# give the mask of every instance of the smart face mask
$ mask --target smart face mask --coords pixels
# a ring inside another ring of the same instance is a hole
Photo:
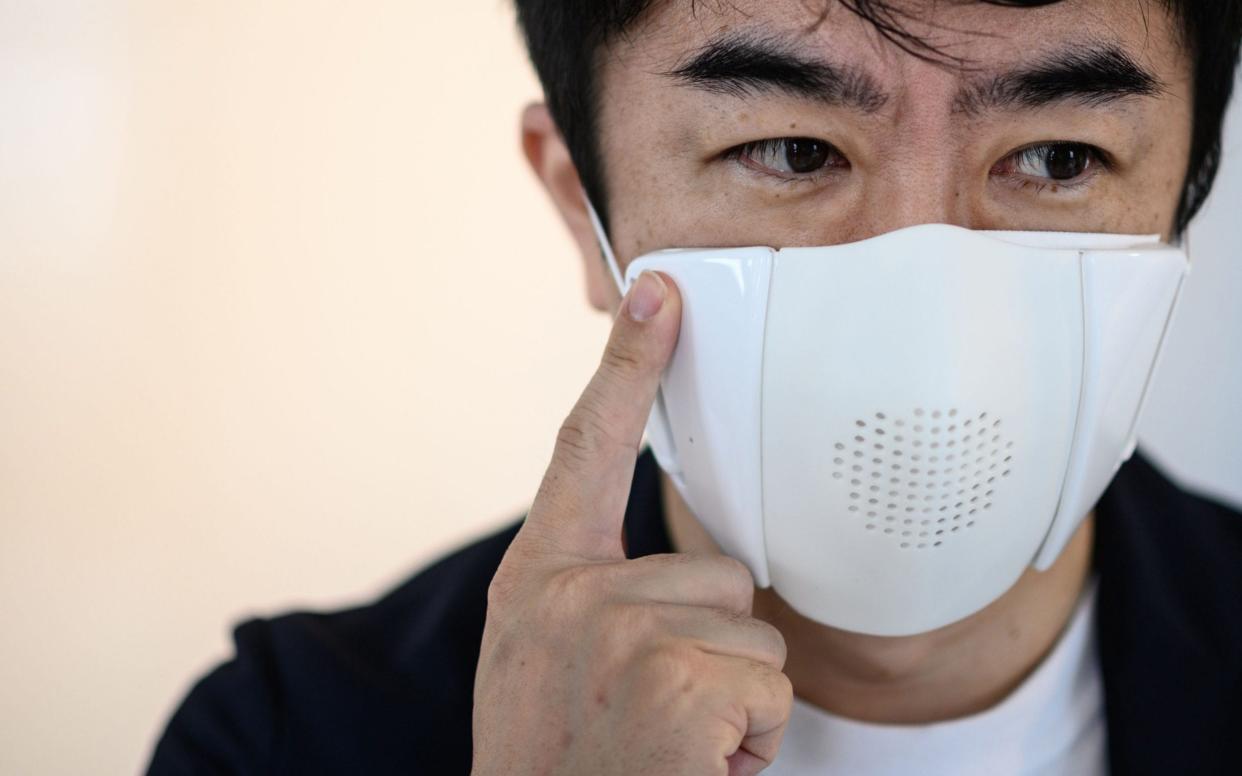
[[[1184,252],[1150,237],[1107,234],[975,231],[939,223],[917,226],[833,247],[663,250],[637,258],[621,277],[606,236],[594,219],[607,260],[623,293],[643,270],[659,270],[674,279],[683,297],[682,329],[647,428],[656,458],[700,522],[726,553],[746,563],[760,587],[771,586],[801,614],[825,624],[867,634],[898,636],[928,631],[969,616],[1003,595],[1028,567],[1049,568],[1135,446],[1136,422],[1189,264]]]

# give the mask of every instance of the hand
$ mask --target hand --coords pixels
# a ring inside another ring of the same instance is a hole
[[[491,585],[474,696],[474,776],[521,774],[688,776],[752,776],[774,761],[790,712],[793,689],[783,672],[785,645],[779,630],[751,616],[754,582],[744,565],[727,557],[673,554],[626,560],[621,539],[623,517],[643,428],[678,332],[681,298],[669,279],[651,272],[642,274],[623,301],[600,366],[561,429],[552,459],[527,519],[506,554]]]

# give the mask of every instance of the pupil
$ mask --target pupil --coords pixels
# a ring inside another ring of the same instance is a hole
[[[829,149],[826,143],[812,139],[804,138],[786,140],[786,160],[791,170],[796,173],[807,173],[812,172],[824,166],[827,162]]]
[[[1072,145],[1057,145],[1048,149],[1047,153],[1046,164],[1049,176],[1052,180],[1068,180],[1076,177],[1083,172],[1087,163],[1087,155],[1083,147]]]

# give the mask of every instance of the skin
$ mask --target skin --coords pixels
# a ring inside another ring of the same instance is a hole
[[[788,718],[793,688],[784,672],[785,642],[777,628],[752,616],[754,584],[743,564],[719,554],[664,554],[626,561],[621,539],[624,510],[644,422],[677,336],[681,301],[676,288],[656,274],[643,274],[623,302],[598,370],[560,430],[551,462],[532,507],[492,580],[475,684],[473,726],[473,776],[528,774],[664,775],[685,774],[753,775],[775,759]]]
[[[908,29],[936,39],[972,64],[965,69],[920,60],[879,39],[872,28],[834,3],[818,25],[818,6],[798,0],[729,3],[659,2],[630,35],[600,52],[600,134],[612,242],[621,263],[665,247],[829,245],[858,240],[919,223],[944,222],[976,229],[1057,230],[1170,235],[1191,141],[1190,65],[1173,23],[1155,3],[1069,1],[1038,9],[1010,9],[978,4],[910,3]],[[523,148],[582,251],[588,299],[600,310],[621,311],[599,372],[568,420],[530,518],[498,574],[476,685],[476,772],[755,773],[774,758],[784,724],[780,710],[754,699],[781,696],[776,670],[805,701],[844,716],[875,722],[918,723],[961,717],[996,705],[1023,680],[1057,641],[1088,577],[1093,522],[1089,515],[1058,561],[1046,572],[1029,571],[1006,594],[977,614],[933,632],[900,638],[871,637],[828,627],[798,616],[771,590],[752,590],[740,598],[710,601],[703,580],[750,578],[734,565],[721,572],[719,551],[667,480],[662,494],[677,555],[652,561],[667,587],[646,586],[640,561],[622,561],[620,518],[645,415],[675,337],[680,297],[665,279],[655,279],[664,303],[653,317],[639,322],[627,315],[601,259],[572,162],[544,106],[535,105],[522,115]],[[887,96],[879,109],[868,112],[768,91],[737,95],[696,90],[668,75],[710,40],[727,31],[775,37],[800,54],[850,63],[869,74]],[[962,110],[961,90],[1065,46],[1112,42],[1159,79],[1159,93],[1098,104],[1072,101],[1036,108]],[[840,151],[828,173],[795,177],[765,164],[771,156],[726,153],[746,143],[790,136],[819,138]],[[682,705],[626,694],[625,687],[661,687],[641,661],[652,644],[674,650],[678,679],[734,687],[735,692]],[[1051,182],[1039,165],[1015,164],[1015,151],[1058,140],[1102,148],[1106,159],[1070,182]],[[657,616],[637,615],[636,627],[602,627],[621,602],[651,614],[671,596],[693,589],[699,593],[678,600],[700,625],[678,629]],[[725,716],[744,720],[731,735],[703,733],[698,726]],[[567,572],[588,580],[570,600],[549,580]],[[742,661],[723,667],[693,656],[718,652]],[[577,532],[597,542],[590,553],[563,537]],[[629,701],[584,706],[582,698],[611,698],[616,690]],[[497,709],[523,709],[522,722],[501,722]],[[593,670],[591,653],[609,655],[611,670]],[[692,730],[717,744],[694,752]],[[632,384],[620,392],[617,374]]]

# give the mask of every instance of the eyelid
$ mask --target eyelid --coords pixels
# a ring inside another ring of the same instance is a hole
[[[1086,142],[1070,140],[1054,140],[1052,141],[1042,141],[1021,147],[1011,152],[994,164],[990,172],[993,174],[1041,181],[1063,188],[1072,188],[1089,180],[1102,171],[1112,171],[1115,167],[1115,162],[1109,153],[1100,147]],[[1088,154],[1088,169],[1076,179],[1058,180],[1016,172],[996,172],[997,167],[1011,160],[1020,159],[1057,146],[1073,146],[1083,148]]]
[[[997,177],[1006,178],[1020,188],[1036,186],[1042,191],[1046,186],[1057,190],[1071,190],[1087,185],[1099,174],[1115,169],[1115,162],[1107,151],[1090,143],[1072,140],[1052,140],[1033,143],[1014,150],[994,164],[990,173]],[[781,136],[749,141],[734,146],[721,153],[719,158],[734,161],[748,168],[754,174],[766,176],[782,183],[791,184],[813,182],[851,168],[850,162],[835,144],[823,139],[804,136]],[[1061,180],[1019,172],[996,172],[997,167],[1012,160],[1033,156],[1056,146],[1073,146],[1083,149],[1088,155],[1088,167],[1076,178]],[[844,163],[830,163],[812,172],[805,173],[785,172],[754,161],[753,157],[777,150],[779,144],[795,140],[813,140],[827,146],[831,154]]]
[[[849,161],[836,145],[824,139],[802,135],[791,135],[759,139],[739,144],[728,149],[721,154],[720,159],[736,161],[758,174],[767,175],[780,181],[791,183],[814,181],[837,172],[850,166]],[[831,155],[841,160],[845,164],[826,164],[820,169],[807,173],[784,172],[749,160],[755,156],[774,151],[779,144],[797,140],[809,140],[821,143],[827,147]]]

